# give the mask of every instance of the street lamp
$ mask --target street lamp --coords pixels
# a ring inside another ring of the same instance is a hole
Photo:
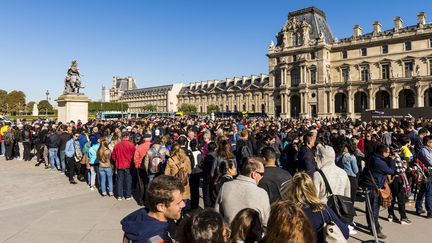
[[[46,90],[45,94],[46,96],[47,103],[50,103],[49,102],[49,93],[50,95],[49,90]],[[45,109],[46,111],[46,119],[47,117],[47,112],[48,104],[47,105]]]

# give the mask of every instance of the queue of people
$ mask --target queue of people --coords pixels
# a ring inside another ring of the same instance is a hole
[[[21,158],[26,161],[31,161],[31,151],[35,150],[36,166],[45,165],[45,169],[66,175],[72,185],[82,182],[105,197],[114,197],[118,200],[130,200],[134,198],[143,208],[127,216],[121,223],[125,233],[124,242],[157,242],[162,239],[168,242],[326,242],[326,237],[338,238],[343,243],[351,234],[356,234],[355,213],[344,212],[334,207],[335,196],[344,196],[347,207],[366,195],[371,206],[365,206],[368,225],[366,230],[376,233],[380,239],[386,238],[379,221],[380,206],[387,207],[388,221],[405,225],[411,224],[405,209],[406,201],[416,199],[416,213],[432,219],[432,181],[429,177],[432,171],[432,123],[423,119],[364,122],[341,118],[304,120],[264,118],[244,119],[219,119],[183,117],[112,121],[92,120],[86,124],[71,122],[62,125],[47,121],[22,121],[16,124],[2,124],[0,128],[1,152],[7,159]],[[394,206],[397,202],[400,219],[396,216]],[[383,191],[388,187],[392,197],[387,197]],[[200,188],[203,199],[200,204]]]

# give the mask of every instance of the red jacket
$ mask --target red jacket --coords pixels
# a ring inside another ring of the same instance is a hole
[[[112,158],[115,162],[115,165],[117,169],[129,169],[132,161],[133,156],[135,152],[135,147],[133,143],[127,140],[122,140],[122,141],[115,145],[112,154]]]
[[[135,152],[134,159],[135,168],[139,169],[140,168],[145,168],[144,165],[142,165],[143,160],[151,146],[152,145],[150,141],[146,141],[137,147]]]

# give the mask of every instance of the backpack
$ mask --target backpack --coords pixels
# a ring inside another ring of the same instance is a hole
[[[162,148],[162,146],[160,146],[157,151],[152,148],[152,150],[153,154],[149,161],[149,173],[152,174],[158,174],[163,172],[164,159],[161,156],[160,151]]]
[[[250,146],[244,145],[241,149],[241,156],[242,158],[246,158],[249,157],[253,155],[249,147]]]
[[[330,214],[326,208],[322,209],[325,210],[329,217],[330,221],[329,223],[326,222],[324,217],[322,211],[320,212],[322,220],[323,220],[323,224],[320,230],[322,230],[324,242],[327,243],[343,243],[348,242],[345,238],[342,232],[338,226],[334,221]]]
[[[179,167],[180,166],[176,164],[176,165],[178,168],[178,173],[174,176],[176,177],[180,179],[180,180],[184,186],[188,185],[189,181],[189,177],[185,170],[184,169]]]
[[[77,146],[75,141],[73,141],[74,151],[75,151],[74,155],[75,161],[79,162],[83,158],[83,154],[79,146]]]

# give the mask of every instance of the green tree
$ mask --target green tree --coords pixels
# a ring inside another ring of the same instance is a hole
[[[157,106],[153,104],[148,104],[142,107],[143,112],[144,111],[148,111],[153,112],[157,111]]]
[[[194,105],[186,103],[184,103],[179,107],[179,111],[183,112],[185,115],[189,115],[196,114],[197,112],[197,107]]]
[[[7,91],[0,89],[0,113],[5,114],[7,111],[6,101]]]
[[[126,103],[105,102],[90,102],[88,107],[88,111],[90,112],[107,111],[126,111],[128,108],[128,104]]]
[[[214,112],[219,112],[219,106],[214,104],[210,104],[212,105],[208,105],[207,108],[207,113],[210,114]]]
[[[46,100],[42,100],[38,103],[37,107],[38,106],[39,111],[41,114],[48,113],[52,113],[53,111],[53,106]]]
[[[14,90],[7,94],[6,99],[6,103],[8,107],[9,111],[9,113],[17,114],[24,111],[25,103],[26,105],[25,97],[26,97],[24,93],[21,91]]]
[[[25,108],[25,112],[28,114],[32,114],[33,108],[33,107],[35,103],[34,101],[30,101],[29,104],[28,102]]]

